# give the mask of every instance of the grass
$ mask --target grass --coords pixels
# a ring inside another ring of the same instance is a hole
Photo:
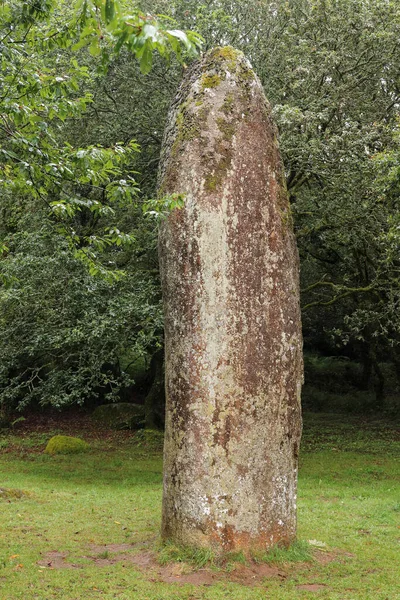
[[[216,557],[213,551],[209,549],[203,549],[179,547],[172,543],[168,543],[164,545],[161,545],[158,559],[160,564],[163,565],[173,562],[181,562],[190,564],[197,568],[201,568],[207,565],[214,565],[216,562]]]
[[[161,563],[172,561],[193,565],[201,569],[214,561],[214,568],[230,571],[245,562],[242,555],[228,557],[226,567],[216,564],[211,553],[178,549],[170,545],[161,550],[158,533],[161,517],[162,462],[159,438],[151,434],[134,435],[120,432],[110,439],[101,436],[96,440],[89,440],[92,448],[87,454],[51,457],[42,453],[46,443],[59,429],[46,432],[0,433],[0,489],[14,492],[0,494],[0,600],[47,600],[110,599],[133,600],[283,600],[321,598],[332,600],[394,600],[400,598],[398,556],[400,535],[399,434],[394,425],[384,420],[363,420],[358,417],[319,414],[306,416],[300,465],[298,515],[298,535],[300,542],[287,551],[275,549],[268,556],[256,557],[260,561],[281,565],[287,577],[269,577],[259,586],[244,586],[237,582],[222,580],[207,586],[161,582],[127,560],[113,562],[112,544],[135,544],[127,555],[150,550],[157,551]],[[51,568],[46,562],[47,552],[61,552],[75,568]],[[74,431],[76,435],[85,438],[85,431]]]
[[[310,543],[303,540],[298,540],[287,549],[276,546],[268,552],[254,555],[255,562],[264,562],[268,564],[284,564],[289,562],[291,563],[311,561],[313,559],[312,550],[312,546]]]

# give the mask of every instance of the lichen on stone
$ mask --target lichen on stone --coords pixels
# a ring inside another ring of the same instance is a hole
[[[235,133],[236,128],[234,123],[228,121],[222,117],[218,117],[216,120],[217,125],[220,131],[222,132],[224,140],[229,141],[231,141]]]
[[[230,46],[225,46],[223,47],[217,47],[213,49],[210,53],[209,57],[211,62],[217,62],[223,60],[227,62],[230,69],[234,69],[239,59],[244,59],[244,55],[241,51],[237,50]]]
[[[214,170],[206,176],[205,181],[205,189],[208,191],[215,191],[223,182],[226,174],[231,164],[231,154],[229,153],[222,157],[217,164]]]
[[[222,80],[222,79],[221,75],[215,73],[211,74],[206,73],[202,75],[201,81],[201,85],[202,89],[213,88],[219,86]]]

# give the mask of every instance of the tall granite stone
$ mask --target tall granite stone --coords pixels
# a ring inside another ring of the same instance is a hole
[[[261,84],[242,53],[228,47],[212,49],[188,71],[170,111],[163,145],[160,170],[160,194],[181,193],[185,198],[184,208],[174,210],[161,226],[159,248],[165,315],[166,371],[166,434],[164,455],[163,538],[185,545],[213,548],[217,552],[266,549],[277,543],[288,545],[296,536],[296,495],[298,455],[301,431],[300,395],[302,379],[302,345],[299,304],[298,257],[275,127]]]

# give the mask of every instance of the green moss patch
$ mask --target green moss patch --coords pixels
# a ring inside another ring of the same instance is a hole
[[[231,158],[231,154],[227,152],[226,156],[222,157],[216,166],[215,170],[210,174],[206,176],[205,183],[205,189],[210,192],[214,191],[220,187],[223,182],[227,172],[231,165],[232,160]]]
[[[227,141],[231,141],[235,133],[236,128],[234,123],[230,123],[225,119],[222,117],[220,117],[216,119],[217,125],[219,129],[223,135],[223,139]]]
[[[90,448],[89,444],[82,439],[68,436],[58,435],[51,438],[48,443],[46,447],[44,452],[49,455],[62,454],[72,454],[86,452]]]
[[[221,81],[221,76],[217,74],[203,74],[201,78],[201,83],[202,89],[210,88],[214,88],[220,85]]]
[[[223,47],[217,47],[213,49],[209,52],[209,64],[215,65],[217,63],[225,62],[230,70],[233,71],[236,67],[238,62],[245,57],[241,51],[237,50],[230,46],[225,46]]]

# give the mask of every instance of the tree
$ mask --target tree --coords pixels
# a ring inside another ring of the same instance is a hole
[[[14,234],[10,255],[2,264],[2,273],[9,283],[3,287],[0,297],[0,405],[7,410],[17,406],[21,409],[29,404],[59,408],[72,404],[91,404],[95,401],[115,401],[122,390],[133,383],[126,368],[130,356],[145,357],[162,323],[159,292],[150,275],[129,269],[126,275],[113,282],[100,277],[91,276],[82,262],[74,257],[64,237],[55,232],[44,211],[25,214],[25,224],[20,223],[18,232]],[[111,259],[116,251],[108,253]],[[120,255],[113,260],[122,260]]]
[[[383,387],[378,361],[393,354],[394,336],[385,336],[389,299],[395,293],[396,279],[388,270],[387,252],[393,252],[387,233],[393,229],[397,207],[387,210],[389,206],[382,198],[387,193],[376,189],[375,156],[390,147],[400,103],[400,85],[397,59],[400,12],[397,3],[380,0],[322,1],[318,0],[260,1],[245,4],[223,0],[213,0],[201,3],[177,0],[169,4],[172,14],[185,25],[205,36],[207,47],[229,42],[245,51],[262,81],[280,131],[280,141],[302,262],[303,313],[306,348],[331,353],[343,352],[365,364],[363,381],[372,362],[375,366],[378,389]],[[166,10],[166,2],[149,1],[145,7]],[[397,317],[392,313],[390,319],[397,321]],[[157,119],[165,119],[162,111]]]
[[[2,4],[0,27],[2,58],[0,88],[4,90],[0,99],[2,119],[1,132],[3,163],[2,190],[46,203],[55,216],[61,219],[63,232],[77,248],[77,255],[88,263],[94,273],[100,268],[96,263],[93,249],[112,243],[120,244],[130,240],[113,227],[108,227],[102,235],[77,239],[75,230],[68,226],[63,216],[71,217],[83,207],[98,216],[113,214],[112,205],[131,202],[138,190],[132,174],[122,177],[133,153],[138,147],[130,141],[104,148],[99,145],[75,149],[60,136],[61,125],[71,118],[80,118],[91,99],[91,94],[79,95],[79,86],[89,75],[87,67],[81,67],[74,57],[67,65],[61,58],[62,51],[71,47],[76,50],[87,45],[92,55],[101,57],[103,66],[107,65],[111,51],[117,53],[125,46],[139,59],[141,70],[146,73],[151,67],[153,51],[157,50],[164,56],[173,52],[182,57],[181,44],[191,53],[201,41],[198,36],[164,28],[156,19],[137,10],[128,15],[124,14],[118,2],[114,0],[76,0],[69,19],[61,21],[59,3],[52,14],[53,3],[49,0],[39,0],[32,2]]]
[[[153,278],[141,268],[143,247],[153,245],[154,232],[146,242],[143,233],[134,234],[138,222],[147,222],[133,171],[138,145],[130,139],[120,143],[116,139],[106,148],[98,142],[81,148],[67,139],[69,123],[82,118],[93,97],[83,89],[92,76],[87,66],[79,63],[76,54],[87,47],[104,72],[110,60],[125,48],[137,57],[142,73],[150,71],[153,52],[158,51],[165,60],[173,53],[181,60],[195,51],[200,42],[199,36],[166,26],[152,16],[135,9],[126,14],[115,0],[76,1],[71,8],[66,3],[37,0],[29,2],[5,2],[0,6],[0,39],[2,67],[0,77],[0,134],[2,161],[0,167],[0,246],[1,366],[1,404],[3,408],[22,407],[31,401],[58,406],[73,402],[82,403],[95,394],[115,399],[118,390],[130,380],[120,364],[124,354],[133,352],[141,357],[154,342],[155,331],[162,328],[159,306],[159,294]],[[152,214],[178,202],[173,198],[166,198],[147,206]],[[128,225],[124,234],[120,224]]]

